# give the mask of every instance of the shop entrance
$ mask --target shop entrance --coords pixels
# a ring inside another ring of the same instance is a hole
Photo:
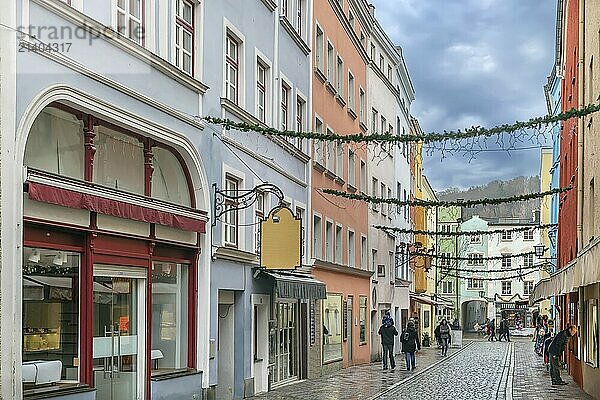
[[[145,352],[145,304],[146,300],[145,287],[147,270],[143,268],[135,268],[95,265],[93,284],[93,373],[94,385],[97,390],[96,399],[101,400],[127,400],[144,398]]]
[[[271,338],[271,344],[270,348],[273,360],[272,371],[272,384],[277,385],[298,379],[298,337],[297,326],[298,304],[294,302],[287,302],[281,301],[276,303],[277,321],[277,325]]]

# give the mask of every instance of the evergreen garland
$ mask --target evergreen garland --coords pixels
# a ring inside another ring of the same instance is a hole
[[[506,276],[502,277],[469,277],[458,274],[445,273],[443,277],[438,281],[441,282],[444,278],[448,276],[457,278],[462,279],[474,279],[480,281],[498,281],[502,280],[503,281],[507,280],[518,279],[522,280],[523,277],[531,274],[535,272],[535,270],[531,270],[517,275]]]
[[[511,268],[495,269],[479,269],[461,268],[457,268],[450,266],[432,265],[432,268],[437,268],[441,270],[450,271],[460,272],[475,273],[500,273],[520,271],[526,270],[536,270],[541,268],[545,264],[538,264],[527,267],[523,267],[525,266]]]
[[[427,143],[466,139],[480,137],[489,137],[505,133],[513,133],[529,129],[536,129],[573,118],[582,117],[600,111],[600,104],[591,104],[581,109],[573,109],[559,114],[533,118],[526,121],[518,121],[512,124],[505,124],[490,128],[475,126],[464,130],[450,131],[445,130],[441,133],[433,132],[421,135],[395,135],[391,133],[371,134],[356,133],[342,134],[329,134],[314,132],[299,132],[288,130],[280,130],[263,125],[240,122],[222,118],[206,116],[200,118],[209,123],[223,126],[227,130],[233,129],[245,132],[254,132],[266,135],[293,138],[302,138],[329,141],[346,142],[344,143],[357,142],[399,143],[414,142],[420,142]]]
[[[559,224],[543,224],[527,227],[523,227],[507,229],[500,229],[484,231],[483,230],[467,231],[446,232],[440,231],[419,230],[379,225],[375,225],[372,227],[388,232],[419,235],[442,236],[475,236],[487,234],[507,233],[508,232],[522,232],[534,229],[544,229],[556,227]]]
[[[501,260],[509,258],[519,258],[524,257],[530,255],[535,255],[535,250],[530,252],[525,252],[512,254],[505,256],[494,256],[478,258],[460,257],[452,256],[448,257],[437,254],[433,254],[423,253],[419,252],[411,253],[412,256],[426,256],[438,259],[452,260],[467,261],[474,260],[478,261],[493,260]]]
[[[359,200],[374,204],[378,204],[382,203],[400,206],[439,207],[447,207],[451,206],[470,207],[478,205],[494,205],[515,202],[526,201],[568,191],[573,187],[567,187],[565,188],[558,188],[543,192],[533,193],[502,198],[488,198],[473,200],[436,201],[418,199],[412,200],[402,200],[394,198],[386,198],[378,197],[362,194],[350,193],[333,189],[320,189],[324,193],[346,198],[352,200]]]

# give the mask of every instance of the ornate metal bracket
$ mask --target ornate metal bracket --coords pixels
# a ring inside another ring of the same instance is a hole
[[[216,183],[213,183],[214,201],[212,226],[215,226],[218,219],[227,212],[242,210],[252,206],[257,200],[259,194],[271,193],[277,197],[279,201],[279,205],[283,204],[284,195],[281,189],[274,185],[269,183],[262,184],[257,186],[252,189],[244,190],[222,190],[218,188]]]

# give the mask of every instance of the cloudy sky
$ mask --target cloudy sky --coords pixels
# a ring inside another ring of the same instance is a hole
[[[547,113],[543,88],[553,63],[556,0],[370,0],[376,7],[376,16],[393,41],[402,46],[409,71],[416,93],[416,100],[412,106],[412,114],[418,118],[425,132],[464,128],[476,125],[489,126],[526,119]],[[455,156],[441,160],[440,153],[425,157],[424,171],[435,190],[439,190],[454,186],[465,188],[497,179],[505,179],[521,175],[534,175],[539,173],[539,149],[511,152],[490,152],[480,155],[469,163],[469,157]]]

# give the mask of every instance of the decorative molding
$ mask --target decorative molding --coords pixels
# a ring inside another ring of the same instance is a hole
[[[235,248],[220,246],[215,251],[213,255],[213,259],[217,259],[250,264],[259,266],[259,256],[255,254]]]
[[[366,50],[362,45],[359,38],[354,30],[351,26],[347,19],[343,9],[341,8],[339,3],[335,0],[329,0],[329,2],[338,19],[353,43],[357,51],[365,63],[366,65],[369,61],[369,57]],[[367,37],[369,35],[364,35]]]
[[[336,96],[337,92],[335,88],[331,82],[332,81],[327,80],[326,85],[327,90],[333,95]]]
[[[276,10],[277,6],[277,4],[275,1],[271,0],[261,0],[266,7],[272,12]]]
[[[371,278],[373,275],[373,271],[370,271],[348,266],[330,262],[324,260],[316,259],[312,268],[316,268],[329,271],[342,273],[348,275],[352,275],[367,278]]]
[[[322,81],[322,83],[326,83],[327,82],[327,78],[325,74],[319,67],[315,66],[314,69],[314,73],[317,77],[318,79]]]
[[[63,2],[51,0],[33,0],[34,2],[51,11],[71,22],[81,27],[85,27],[89,33],[101,37],[109,43],[123,50],[129,54],[137,58],[192,90],[200,94],[204,94],[210,87],[180,70],[172,64],[133,41],[126,38],[118,33],[111,27],[105,25],[93,19]]]
[[[364,121],[360,121],[359,125],[360,129],[364,132],[367,132],[368,131],[368,127],[366,125]]]
[[[280,18],[280,22],[284,28],[293,40],[303,53],[307,56],[310,54],[311,50],[307,43],[305,41],[298,33],[294,28],[291,23],[283,14]]]
[[[348,107],[347,110],[347,112],[353,120],[357,120],[355,119],[358,117],[356,113],[353,108]]]
[[[342,108],[346,106],[346,102],[343,97],[339,94],[338,93],[335,97],[337,102],[339,103]]]

